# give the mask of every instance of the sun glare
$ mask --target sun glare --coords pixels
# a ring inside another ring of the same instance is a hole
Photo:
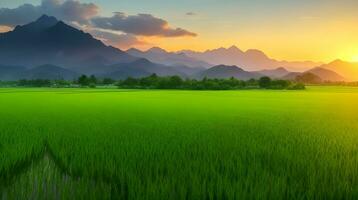
[[[354,62],[358,62],[358,54],[354,56],[352,56],[352,61]]]

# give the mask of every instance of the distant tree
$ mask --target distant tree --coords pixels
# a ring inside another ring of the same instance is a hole
[[[148,88],[156,88],[158,86],[159,80],[160,78],[154,73],[150,75],[151,76],[141,78],[140,81],[139,80],[141,86]]]
[[[108,78],[104,78],[102,82],[104,85],[110,85],[115,83],[116,82],[112,79]]]
[[[270,87],[271,82],[271,78],[266,76],[262,77],[259,79],[259,84],[260,88],[264,88],[266,89]]]
[[[89,78],[85,75],[81,75],[78,79],[78,81],[77,81],[79,85],[84,86],[88,86],[90,82],[89,83]]]
[[[187,79],[183,80],[181,77],[177,76],[159,77],[153,73],[151,76],[140,78],[133,78],[129,77],[123,81],[119,81],[118,84],[119,87],[130,88],[139,88],[148,89],[152,88],[163,89],[182,89],[205,90],[220,90],[239,89],[243,89],[258,88],[260,85],[260,88],[286,89],[292,85],[290,81],[282,80],[272,80],[268,77],[263,77],[259,80],[251,79],[247,81],[241,81],[233,77],[228,79],[210,79],[205,77],[201,80],[191,79]],[[293,87],[296,88],[301,87],[300,85]]]
[[[247,81],[246,81],[245,85],[251,87],[257,87],[258,85],[258,84],[257,80],[256,80],[252,78],[250,79]]]
[[[287,88],[290,84],[290,82],[286,80],[272,80],[270,84],[270,88],[273,89],[283,89]]]
[[[169,88],[179,88],[183,85],[183,81],[181,77],[177,76],[173,76],[169,77],[169,79],[168,84]]]
[[[88,80],[89,84],[97,84],[97,77],[96,79],[95,75],[91,75]]]
[[[129,77],[127,78],[123,81],[119,82],[119,86],[130,87],[138,87],[139,83],[138,79],[136,79],[132,77]]]

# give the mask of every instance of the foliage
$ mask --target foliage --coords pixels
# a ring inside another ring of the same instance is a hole
[[[251,89],[280,89],[278,90],[287,89],[304,89],[304,87],[293,87],[297,84],[286,80],[272,80],[268,77],[263,77],[258,80],[252,79],[245,81],[234,78],[224,79],[215,79],[203,78],[202,80],[192,79],[183,79],[179,76],[158,77],[155,73],[149,76],[140,78],[135,78],[129,77],[123,80],[116,81],[109,78],[105,78],[99,79],[93,75],[89,76],[85,75],[81,75],[78,79],[73,81],[63,80],[44,80],[40,79],[30,80],[23,80],[8,82],[0,82],[0,86],[9,87],[19,86],[22,87],[52,87],[59,88],[82,87],[94,88],[98,86],[111,86],[115,85],[120,88],[135,89],[175,89],[198,90],[228,90]]]
[[[259,79],[259,84],[260,88],[268,89],[270,87],[271,83],[271,78],[266,76],[262,77]]]
[[[180,76],[158,77],[155,73],[150,76],[141,78],[134,78],[130,77],[117,83],[117,86],[121,88],[129,88],[152,89],[178,89],[201,90],[224,90],[247,89],[253,88],[276,89],[286,89],[290,86],[294,84],[289,81],[285,80],[272,80],[268,77],[263,77],[257,81],[258,80],[252,79],[245,81],[239,80],[234,78],[226,79],[212,79],[204,78],[201,80],[191,79],[187,79],[183,80]]]

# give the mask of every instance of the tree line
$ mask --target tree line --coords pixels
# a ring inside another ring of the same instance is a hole
[[[128,77],[127,79],[123,80],[117,82],[117,86],[121,88],[144,89],[177,89],[200,90],[225,90],[248,89],[289,89],[296,90],[305,89],[305,85],[301,83],[296,83],[286,80],[273,80],[268,77],[263,77],[259,79],[251,79],[246,81],[237,79],[233,77],[226,79],[208,78],[204,78],[200,80],[194,79],[183,79],[179,76],[173,76],[161,77],[154,74],[146,77],[140,78],[136,78]]]
[[[98,78],[93,75],[89,76],[85,75],[80,76],[78,79],[70,81],[66,80],[47,80],[43,79],[23,80],[8,82],[0,82],[0,85],[16,86],[21,87],[87,87],[94,88],[100,86],[115,86],[119,88],[134,89],[176,89],[199,90],[226,90],[249,89],[274,89],[283,90],[281,89],[300,90],[305,89],[305,85],[301,83],[293,82],[286,80],[274,80],[268,77],[261,77],[260,79],[240,80],[235,78],[219,79],[204,78],[200,80],[194,79],[184,79],[179,76],[171,76],[161,77],[153,74],[149,76],[138,78],[129,77],[123,80],[115,80],[107,78]]]

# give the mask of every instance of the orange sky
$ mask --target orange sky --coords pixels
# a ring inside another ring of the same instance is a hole
[[[298,19],[295,23],[286,22],[276,23],[266,23],[259,26],[249,25],[244,27],[231,25],[219,24],[211,26],[193,27],[194,32],[198,33],[199,37],[167,38],[140,38],[151,44],[148,46],[137,46],[140,48],[145,49],[152,45],[161,47],[168,50],[175,51],[183,49],[189,49],[201,51],[221,47],[227,47],[235,45],[244,50],[253,48],[260,49],[273,58],[287,60],[308,60],[328,62],[338,58],[345,60],[358,62],[358,32],[357,19],[332,19],[326,20],[315,18],[307,18]],[[223,31],[211,30],[215,27]]]
[[[172,51],[187,49],[203,51],[204,50],[235,45],[243,50],[252,49],[258,49],[263,51],[272,58],[283,60],[307,60],[327,62],[337,59],[358,62],[358,0],[352,0],[232,0],[183,0],[179,1],[157,0],[120,0],[79,0],[83,3],[95,3],[100,9],[99,16],[112,16],[114,12],[123,12],[129,15],[136,15],[140,13],[148,13],[154,16],[167,21],[171,27],[175,28],[179,27],[197,34],[197,37],[148,37],[138,36],[139,40],[147,42],[133,47],[144,49],[156,46]],[[3,7],[15,8],[24,3],[39,5],[42,0],[23,0],[19,1],[7,0],[2,0]],[[0,31],[4,31],[5,27],[0,27]]]

